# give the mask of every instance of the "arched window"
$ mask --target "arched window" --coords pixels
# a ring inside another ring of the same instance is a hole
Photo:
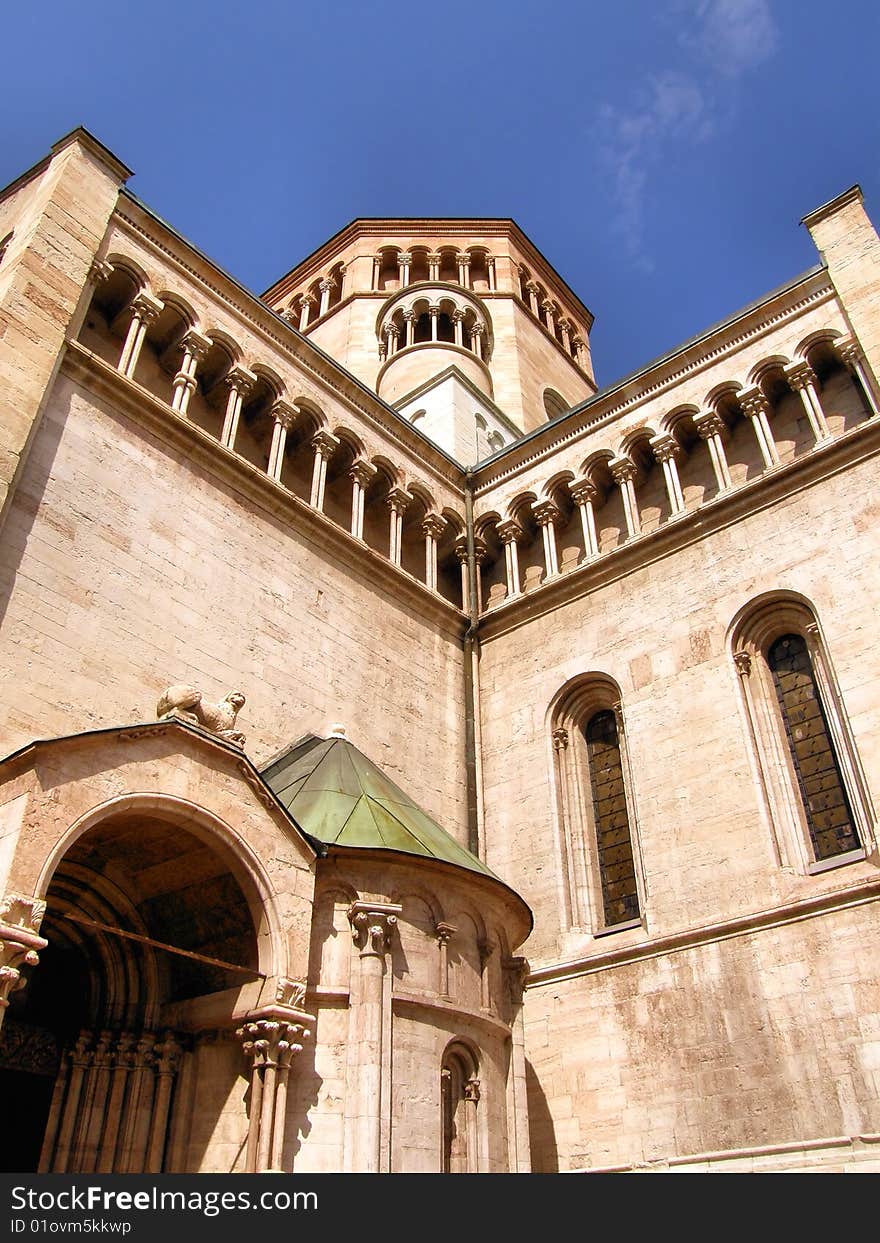
[[[551,388],[544,389],[543,400],[545,411],[548,421],[560,415],[569,409],[569,404],[558,392]]]
[[[563,896],[562,910],[565,926],[592,931],[596,936],[638,926],[643,916],[643,886],[634,801],[625,744],[622,708],[617,685],[604,675],[592,674],[574,679],[562,690],[551,718],[556,771],[558,839]]]
[[[778,863],[812,872],[863,859],[873,840],[873,812],[855,746],[826,647],[811,607],[801,598],[792,595],[762,600],[746,612],[733,631],[734,660],[740,680],[766,808],[773,826]]]
[[[440,1084],[441,1092],[441,1172],[446,1173],[479,1173],[478,1110],[480,1098],[480,1084],[476,1060],[469,1047],[454,1041],[446,1048],[441,1068]]]
[[[1,263],[11,242],[15,231],[11,231],[0,240],[0,261]]]
[[[638,919],[640,914],[631,836],[624,783],[622,758],[615,714],[611,709],[603,709],[591,718],[585,727],[594,824],[604,924],[608,927]]]

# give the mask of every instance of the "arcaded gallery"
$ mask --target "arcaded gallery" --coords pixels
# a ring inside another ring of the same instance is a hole
[[[880,861],[875,800],[880,789],[880,654],[874,641],[880,520],[880,242],[856,186],[805,216],[817,263],[608,389],[596,388],[590,345],[593,314],[511,219],[356,219],[258,295],[215,266],[125,188],[131,170],[81,128],[0,194],[0,1103],[17,1124],[2,1140],[4,1171],[100,1173],[331,1171],[472,1173],[640,1170],[880,1170]]]

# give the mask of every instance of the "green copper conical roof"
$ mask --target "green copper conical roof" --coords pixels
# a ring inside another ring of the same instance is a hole
[[[346,738],[334,736],[324,740],[311,735],[272,760],[260,773],[272,791],[308,835],[325,843],[341,846],[391,850],[441,860],[495,879],[494,874],[474,855],[463,847]]]

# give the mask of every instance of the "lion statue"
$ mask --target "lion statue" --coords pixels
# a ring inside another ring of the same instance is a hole
[[[239,711],[246,701],[244,695],[237,691],[231,693],[218,703],[206,703],[198,689],[188,685],[176,684],[165,690],[157,705],[157,715],[159,719],[176,718],[198,726],[207,731],[215,734],[239,747],[243,747],[246,737],[234,728]]]

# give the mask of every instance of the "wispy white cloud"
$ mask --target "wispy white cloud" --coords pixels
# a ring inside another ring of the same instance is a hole
[[[717,134],[724,124],[725,110],[731,106],[731,90],[739,79],[772,56],[778,44],[778,33],[768,0],[676,0],[671,9],[679,27],[678,43],[688,52],[692,65],[688,70],[661,70],[643,83],[629,108],[608,104],[600,112],[605,134],[599,157],[617,210],[615,225],[626,255],[634,265],[649,272],[654,264],[644,248],[645,208],[652,178],[678,147],[703,143]]]

